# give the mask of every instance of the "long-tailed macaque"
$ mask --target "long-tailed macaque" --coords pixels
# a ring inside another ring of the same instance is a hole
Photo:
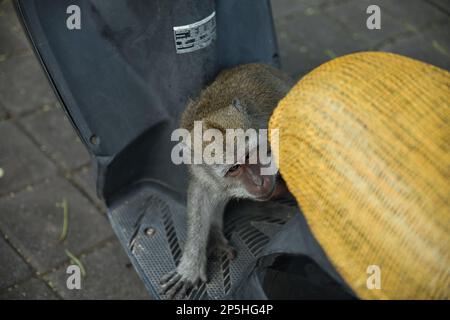
[[[258,154],[258,145],[249,141],[245,141],[248,152],[241,159],[237,158],[234,163],[210,164],[188,164],[190,176],[187,197],[187,238],[181,260],[176,269],[161,279],[161,291],[169,298],[183,298],[189,290],[201,281],[206,281],[207,258],[209,254],[226,253],[230,259],[234,258],[235,252],[223,234],[223,215],[226,204],[231,198],[242,198],[263,201],[271,199],[285,188],[277,172],[270,175],[261,175],[262,166]],[[281,99],[286,95],[293,83],[290,78],[275,68],[261,64],[246,64],[221,72],[213,83],[201,92],[197,100],[189,102],[181,120],[181,127],[194,134],[194,122],[201,121],[204,130],[217,129],[225,135],[226,129],[267,129],[270,115]],[[252,156],[256,161],[248,161]]]

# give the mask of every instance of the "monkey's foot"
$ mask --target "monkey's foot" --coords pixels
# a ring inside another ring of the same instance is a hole
[[[207,282],[206,272],[206,268],[198,265],[196,266],[186,266],[182,262],[176,269],[161,278],[161,288],[160,293],[165,294],[168,299],[186,299],[187,294],[191,291],[191,289],[198,286],[200,282]]]
[[[228,259],[232,260],[236,257],[237,253],[236,249],[232,246],[230,245],[228,241],[224,236],[220,234],[221,235],[215,235],[210,238],[210,241],[208,245],[208,256],[213,256],[219,258],[220,258],[225,254]]]

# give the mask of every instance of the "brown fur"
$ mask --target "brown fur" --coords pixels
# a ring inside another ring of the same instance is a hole
[[[221,130],[229,128],[246,128],[252,124],[247,122],[247,117],[234,108],[230,107],[233,99],[237,98],[246,109],[250,115],[254,115],[258,118],[263,118],[267,121],[272,111],[280,99],[282,99],[289,89],[292,84],[292,80],[280,71],[267,65],[261,64],[245,64],[224,71],[219,74],[213,83],[201,92],[198,99],[190,102],[182,116],[181,123],[181,127],[190,131],[193,129],[194,121],[204,121],[204,126],[210,128],[215,128]]]

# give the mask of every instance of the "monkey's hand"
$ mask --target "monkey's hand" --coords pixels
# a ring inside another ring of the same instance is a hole
[[[191,259],[184,259],[182,258],[180,263],[176,269],[161,278],[161,293],[165,294],[168,299],[186,299],[186,295],[193,287],[197,287],[201,281],[205,282],[207,281],[206,272],[206,256],[197,260]]]
[[[232,260],[236,257],[237,253],[236,249],[232,246],[231,246],[221,230],[213,227],[211,231],[210,237],[208,245],[208,256],[213,256],[217,258],[221,258],[225,254],[228,259]]]

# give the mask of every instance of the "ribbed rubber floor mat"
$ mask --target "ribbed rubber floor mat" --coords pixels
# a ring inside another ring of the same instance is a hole
[[[150,185],[145,185],[135,189],[115,203],[110,209],[108,214],[113,227],[120,240],[145,284],[155,299],[165,299],[158,292],[159,282],[161,277],[175,268],[181,257],[186,234],[185,206],[159,187]],[[203,284],[197,289],[190,292],[189,299],[224,299],[231,298],[234,290],[253,268],[254,264],[273,235],[279,230],[293,210],[281,205],[273,203],[261,203],[245,201],[229,205],[225,218],[225,234],[237,251],[236,259],[230,261],[225,255],[219,258],[211,257],[208,262],[208,276],[209,282]]]

